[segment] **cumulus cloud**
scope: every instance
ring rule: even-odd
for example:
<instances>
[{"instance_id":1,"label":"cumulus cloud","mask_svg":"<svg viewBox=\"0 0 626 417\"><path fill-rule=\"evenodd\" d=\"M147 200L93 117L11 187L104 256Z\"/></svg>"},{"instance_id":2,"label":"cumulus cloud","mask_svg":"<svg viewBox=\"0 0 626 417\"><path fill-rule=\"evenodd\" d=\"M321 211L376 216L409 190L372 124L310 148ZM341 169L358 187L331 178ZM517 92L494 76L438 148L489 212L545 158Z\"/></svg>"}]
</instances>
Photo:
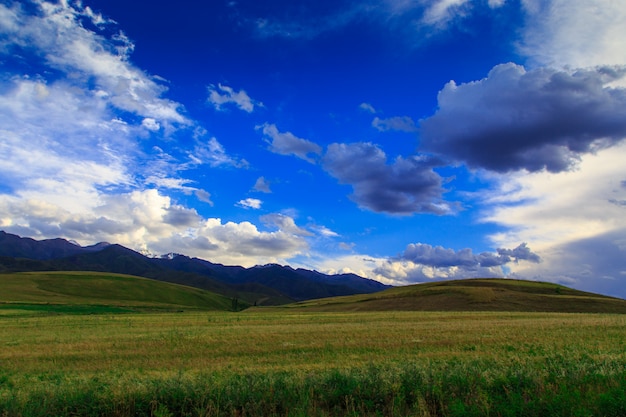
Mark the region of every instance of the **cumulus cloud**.
<instances>
[{"instance_id":1,"label":"cumulus cloud","mask_svg":"<svg viewBox=\"0 0 626 417\"><path fill-rule=\"evenodd\" d=\"M570 170L575 167L582 154L594 152L601 148L614 145L626 137L626 89L607 85L626 76L626 67L603 67L569 72L544 68L527 71L521 66L510 63L495 66L486 78L479 81L458 85L452 81L440 91L438 99L439 108L434 115L420 122L421 149L442 154L466 163L471 167L504 172L523 169L533 172L545 169L552 172Z\"/></svg>"},{"instance_id":2,"label":"cumulus cloud","mask_svg":"<svg viewBox=\"0 0 626 417\"><path fill-rule=\"evenodd\" d=\"M322 152L322 148L313 142L300 138L289 132L280 132L274 124L265 123L264 125L257 126L257 130L261 129L266 141L270 145L268 149L272 152L283 155L293 155L310 163L315 163L315 159L308 155L320 155Z\"/></svg>"},{"instance_id":3,"label":"cumulus cloud","mask_svg":"<svg viewBox=\"0 0 626 417\"><path fill-rule=\"evenodd\" d=\"M341 183L351 185L354 191L350 198L361 207L376 212L383 212L391 214L408 215L419 212L423 213L448 214L454 211L454 205L443 201L442 178L432 170L440 162L429 158L416 156L407 158L398 157L391 164L387 164L387 156L379 147L371 143L336 144L330 144L322 161L324 169Z\"/></svg>"},{"instance_id":4,"label":"cumulus cloud","mask_svg":"<svg viewBox=\"0 0 626 417\"><path fill-rule=\"evenodd\" d=\"M417 128L414 122L410 117L406 116L401 117L395 117L384 119L377 117L376 116L372 122L372 126L378 130L382 132L387 131L393 131L416 132Z\"/></svg>"},{"instance_id":5,"label":"cumulus cloud","mask_svg":"<svg viewBox=\"0 0 626 417\"><path fill-rule=\"evenodd\" d=\"M177 175L182 171L205 165L212 167L247 167L247 161L229 155L215 137L204 142L205 132L186 117L180 104L163 98L166 89L161 78L150 76L130 63L129 56L134 46L122 32L114 32L115 25L79 2L52 2L37 1L0 4L0 58L28 56L29 66L13 59L17 73L6 73L0 83L0 181L0 227L8 232L40 238L63 237L87 244L103 241L116 242L136 250L155 253L178 251L218 262L251 266L258 263L283 262L309 249L304 237L279 229L268 233L247 222L223 222L217 218L204 218L194 209L184 206L162 192L172 190L195 196L212 206L210 193L195 186L194 182ZM172 139L175 132L194 127L195 149L190 152L173 146L167 154L146 137Z\"/></svg>"},{"instance_id":6,"label":"cumulus cloud","mask_svg":"<svg viewBox=\"0 0 626 417\"><path fill-rule=\"evenodd\" d=\"M478 254L474 254L472 249L468 248L457 251L439 246L433 246L426 244L418 243L416 244L409 244L403 253L396 259L432 267L458 267L469 268L501 266L513 262L524 260L536 263L540 261L539 256L532 252L525 242L513 249L507 249L501 248L497 249L497 253L485 252Z\"/></svg>"},{"instance_id":7,"label":"cumulus cloud","mask_svg":"<svg viewBox=\"0 0 626 417\"><path fill-rule=\"evenodd\" d=\"M263 232L249 222L223 222L218 218L203 218L194 210L175 203L168 197L161 194L155 189L122 194L98 196L98 205L87 211L72 210L43 200L25 199L4 195L0 196L0 227L7 232L42 238L51 238L62 236L86 244L106 241L119 243L135 250L151 253L171 253L172 248L191 256L195 256L221 263L251 266L259 263L284 262L309 248L304 238L307 233L295 233L287 219L274 223L279 226L275 232Z\"/></svg>"},{"instance_id":8,"label":"cumulus cloud","mask_svg":"<svg viewBox=\"0 0 626 417\"><path fill-rule=\"evenodd\" d=\"M259 107L263 107L263 104L252 99L248 95L244 90L236 91L231 87L219 84L217 86L211 85L208 88L209 95L208 99L209 103L213 104L216 110L222 110L224 105L231 104L248 113L254 112L255 106Z\"/></svg>"},{"instance_id":9,"label":"cumulus cloud","mask_svg":"<svg viewBox=\"0 0 626 417\"><path fill-rule=\"evenodd\" d=\"M482 277L502 277L507 275L503 267L513 263L518 264L521 260L537 264L540 260L539 256L532 252L524 242L513 249L499 249L495 252L484 252L476 254L469 248L458 250L418 243L408 245L402 254L378 264L371 272L378 277L384 277L386 282L392 282L396 284L408 284L428 281L436 279L458 279Z\"/></svg>"}]
</instances>

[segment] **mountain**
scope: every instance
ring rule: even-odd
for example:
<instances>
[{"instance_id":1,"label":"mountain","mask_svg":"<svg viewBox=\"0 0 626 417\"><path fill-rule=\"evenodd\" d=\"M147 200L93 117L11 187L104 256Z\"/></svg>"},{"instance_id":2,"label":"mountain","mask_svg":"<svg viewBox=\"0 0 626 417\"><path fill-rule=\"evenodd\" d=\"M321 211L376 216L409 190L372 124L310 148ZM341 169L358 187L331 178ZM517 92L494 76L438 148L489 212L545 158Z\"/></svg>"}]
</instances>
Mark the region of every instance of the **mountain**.
<instances>
[{"instance_id":1,"label":"mountain","mask_svg":"<svg viewBox=\"0 0 626 417\"><path fill-rule=\"evenodd\" d=\"M327 275L319 272L293 268L274 264L244 268L240 266L227 266L178 254L170 254L156 258L148 257L117 244L99 244L87 247L82 247L62 239L41 240L40 241L0 232L0 272L43 271L88 271L107 272L132 275L195 287L219 293L231 297L239 297L253 305L274 305L318 298L356 294L370 293L383 290L390 287L379 282L363 278L353 274Z\"/></svg>"},{"instance_id":2,"label":"mountain","mask_svg":"<svg viewBox=\"0 0 626 417\"><path fill-rule=\"evenodd\" d=\"M43 240L38 241L30 238L26 238L0 231L0 256L41 260L45 260L59 258L73 255L101 250L110 244L102 242L92 246L83 247L76 244L60 238Z\"/></svg>"},{"instance_id":3,"label":"mountain","mask_svg":"<svg viewBox=\"0 0 626 417\"><path fill-rule=\"evenodd\" d=\"M606 313L626 313L626 300L580 291L552 283L507 279L491 279L469 279L432 282L392 288L373 294L365 294L305 301L281 307L296 310L333 312L338 311L492 311Z\"/></svg>"}]
</instances>

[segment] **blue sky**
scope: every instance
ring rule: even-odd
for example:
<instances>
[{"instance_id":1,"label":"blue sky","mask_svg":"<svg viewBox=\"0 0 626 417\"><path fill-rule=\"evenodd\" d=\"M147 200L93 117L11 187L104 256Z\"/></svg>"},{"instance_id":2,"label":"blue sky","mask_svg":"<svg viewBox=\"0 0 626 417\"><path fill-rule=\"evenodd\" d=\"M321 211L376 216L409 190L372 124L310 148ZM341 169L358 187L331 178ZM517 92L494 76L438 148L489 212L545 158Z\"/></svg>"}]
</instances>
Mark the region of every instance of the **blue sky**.
<instances>
[{"instance_id":1,"label":"blue sky","mask_svg":"<svg viewBox=\"0 0 626 417\"><path fill-rule=\"evenodd\" d=\"M46 2L0 1L0 229L36 239L63 237L85 245L107 240L150 254L177 252L221 263L249 266L273 262L328 272L352 272L398 286L437 279L500 276L555 282L626 298L626 5L613 1L550 0L208 1L155 2L110 0Z\"/></svg>"}]
</instances>

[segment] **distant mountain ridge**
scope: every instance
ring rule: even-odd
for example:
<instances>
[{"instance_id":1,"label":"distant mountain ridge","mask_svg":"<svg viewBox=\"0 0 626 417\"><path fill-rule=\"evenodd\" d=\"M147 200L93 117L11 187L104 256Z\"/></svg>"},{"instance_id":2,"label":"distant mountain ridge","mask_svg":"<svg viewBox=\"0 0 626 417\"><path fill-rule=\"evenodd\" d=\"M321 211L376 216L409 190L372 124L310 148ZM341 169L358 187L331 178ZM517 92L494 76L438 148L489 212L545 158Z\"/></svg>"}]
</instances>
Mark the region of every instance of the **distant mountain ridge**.
<instances>
[{"instance_id":1,"label":"distant mountain ridge","mask_svg":"<svg viewBox=\"0 0 626 417\"><path fill-rule=\"evenodd\" d=\"M390 287L379 282L352 274L329 275L313 271L272 264L248 268L218 264L205 260L172 253L159 257L148 257L120 245L104 243L83 247L60 238L43 240L26 238L0 231L0 272L51 271L86 271L109 272L133 275L205 289L231 297L239 297L252 304L281 304L297 301L336 296L373 293Z\"/></svg>"},{"instance_id":2,"label":"distant mountain ridge","mask_svg":"<svg viewBox=\"0 0 626 417\"><path fill-rule=\"evenodd\" d=\"M47 260L70 256L82 253L92 252L101 250L110 245L109 243L101 242L94 245L84 247L64 239L60 238L41 240L36 240L0 231L0 256L41 260Z\"/></svg>"}]
</instances>

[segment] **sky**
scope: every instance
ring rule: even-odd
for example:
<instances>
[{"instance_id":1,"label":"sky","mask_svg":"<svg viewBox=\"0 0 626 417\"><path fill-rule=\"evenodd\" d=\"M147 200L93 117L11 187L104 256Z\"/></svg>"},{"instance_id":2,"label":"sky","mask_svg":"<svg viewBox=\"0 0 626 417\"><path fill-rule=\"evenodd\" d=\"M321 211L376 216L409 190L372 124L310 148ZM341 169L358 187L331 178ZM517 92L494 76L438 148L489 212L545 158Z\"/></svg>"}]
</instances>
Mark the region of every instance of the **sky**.
<instances>
[{"instance_id":1,"label":"sky","mask_svg":"<svg viewBox=\"0 0 626 417\"><path fill-rule=\"evenodd\" d=\"M150 1L92 0L74 1L0 0L0 230L37 239L62 237L87 246L104 240L152 255L180 253L228 265L282 264L330 273L351 272L389 284L402 285L452 278L501 277L547 281L626 299L626 2L607 0L271 0Z\"/></svg>"}]
</instances>

